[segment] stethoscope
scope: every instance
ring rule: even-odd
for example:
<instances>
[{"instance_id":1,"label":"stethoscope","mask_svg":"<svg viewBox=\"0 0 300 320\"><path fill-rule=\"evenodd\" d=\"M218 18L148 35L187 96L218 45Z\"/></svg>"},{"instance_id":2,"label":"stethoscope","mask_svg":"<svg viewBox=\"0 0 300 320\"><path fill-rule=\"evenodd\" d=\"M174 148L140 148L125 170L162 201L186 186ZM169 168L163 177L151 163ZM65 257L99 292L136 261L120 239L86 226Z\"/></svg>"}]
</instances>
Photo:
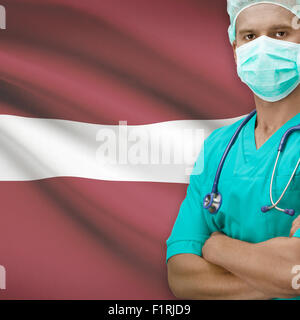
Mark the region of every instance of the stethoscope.
<instances>
[{"instance_id":1,"label":"stethoscope","mask_svg":"<svg viewBox=\"0 0 300 320\"><path fill-rule=\"evenodd\" d=\"M218 185L221 173L227 156L231 148L235 142L239 134L242 129L252 117L256 114L256 110L254 110L244 119L234 134L227 146L221 159L218 167L213 185L212 191L204 197L203 204L203 208L208 210L212 214L216 214L219 210L222 204L222 196L220 192L218 192ZM297 170L300 163L300 158L284 190L278 200L274 203L272 195L272 191L273 181L278 162L279 157L285 146L288 138L290 134L296 131L300 130L300 124L290 128L286 131L281 140L278 148L278 152L272 175L271 179L270 188L270 198L272 205L268 206L263 206L261 209L262 212L267 212L274 208L291 216L295 215L295 209L282 209L277 206L280 202L285 194L291 182L295 175Z\"/></svg>"}]
</instances>

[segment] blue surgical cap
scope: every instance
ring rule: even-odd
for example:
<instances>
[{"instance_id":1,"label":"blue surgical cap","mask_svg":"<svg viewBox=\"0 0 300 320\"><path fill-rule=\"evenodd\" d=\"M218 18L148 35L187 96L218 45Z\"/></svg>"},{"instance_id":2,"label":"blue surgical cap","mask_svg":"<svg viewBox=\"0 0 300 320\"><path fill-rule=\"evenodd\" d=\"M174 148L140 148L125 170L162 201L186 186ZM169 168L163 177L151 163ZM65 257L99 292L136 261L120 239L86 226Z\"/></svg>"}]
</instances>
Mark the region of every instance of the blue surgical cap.
<instances>
[{"instance_id":1,"label":"blue surgical cap","mask_svg":"<svg viewBox=\"0 0 300 320\"><path fill-rule=\"evenodd\" d=\"M228 30L230 42L233 43L235 39L236 35L236 26L235 28L237 18L240 13L247 8L257 4L273 4L281 6L287 9L293 13L297 16L300 16L300 0L274 0L270 1L252 0L227 0L227 7L228 13L230 17L230 26Z\"/></svg>"}]
</instances>

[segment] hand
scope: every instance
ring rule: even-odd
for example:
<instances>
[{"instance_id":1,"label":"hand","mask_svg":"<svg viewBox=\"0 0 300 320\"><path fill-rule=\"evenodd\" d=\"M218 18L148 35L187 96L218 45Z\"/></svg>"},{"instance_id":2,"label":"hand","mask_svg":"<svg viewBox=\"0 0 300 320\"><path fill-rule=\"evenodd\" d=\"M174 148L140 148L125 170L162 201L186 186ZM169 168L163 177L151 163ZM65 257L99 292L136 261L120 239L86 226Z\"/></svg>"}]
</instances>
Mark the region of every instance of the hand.
<instances>
[{"instance_id":1,"label":"hand","mask_svg":"<svg viewBox=\"0 0 300 320\"><path fill-rule=\"evenodd\" d=\"M202 249L202 254L204 259L208 261L213 263L213 259L217 253L216 252L219 247L220 242L218 241L222 239L220 238L226 237L223 233L219 232L213 232L208 240L207 239Z\"/></svg>"},{"instance_id":2,"label":"hand","mask_svg":"<svg viewBox=\"0 0 300 320\"><path fill-rule=\"evenodd\" d=\"M300 230L300 216L294 220L292 226L291 230L290 231L290 237L294 237L293 236L296 232L299 228Z\"/></svg>"}]
</instances>

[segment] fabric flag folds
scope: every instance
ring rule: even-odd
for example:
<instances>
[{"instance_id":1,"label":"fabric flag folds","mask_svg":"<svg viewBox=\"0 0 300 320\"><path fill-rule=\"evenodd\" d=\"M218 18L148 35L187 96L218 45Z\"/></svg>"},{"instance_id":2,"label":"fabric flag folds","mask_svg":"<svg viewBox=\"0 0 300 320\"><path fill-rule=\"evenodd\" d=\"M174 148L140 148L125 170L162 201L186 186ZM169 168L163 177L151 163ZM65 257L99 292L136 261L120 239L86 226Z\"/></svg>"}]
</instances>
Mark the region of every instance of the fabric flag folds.
<instances>
[{"instance_id":1,"label":"fabric flag folds","mask_svg":"<svg viewBox=\"0 0 300 320\"><path fill-rule=\"evenodd\" d=\"M129 130L126 141L130 144L139 143L142 150L159 145L162 153L168 149L168 143L146 140L153 135L157 139L170 133L178 146L183 130L198 129L203 139L218 127L233 123L252 110L250 94L237 78L231 49L227 39L228 19L226 15L226 2L219 0L213 2L189 0L182 2L167 0L163 1L115 0L110 1L48 0L7 0L0 3L6 10L6 29L0 29L0 194L1 198L0 263L6 269L6 290L0 289L0 299L174 299L167 285L165 258L165 241L169 235L187 188L188 174L185 167L153 162L137 164L143 157L134 157L134 146L125 150L112 148L125 136L120 133L120 123ZM108 155L109 159L118 160L114 165L105 165L102 160ZM147 134L139 142L135 129ZM126 150L129 162L124 163L119 161ZM100 148L106 142L106 150ZM185 142L178 149L184 149ZM199 151L200 143L194 151Z\"/></svg>"}]
</instances>

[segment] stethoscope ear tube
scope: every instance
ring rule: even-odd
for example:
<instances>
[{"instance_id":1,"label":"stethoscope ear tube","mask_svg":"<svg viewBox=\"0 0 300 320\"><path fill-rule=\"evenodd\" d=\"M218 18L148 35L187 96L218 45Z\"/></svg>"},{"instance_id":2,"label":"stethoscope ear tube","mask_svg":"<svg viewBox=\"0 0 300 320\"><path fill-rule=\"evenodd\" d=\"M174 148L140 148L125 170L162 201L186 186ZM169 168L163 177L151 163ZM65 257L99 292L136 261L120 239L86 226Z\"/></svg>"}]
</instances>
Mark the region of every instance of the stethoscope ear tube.
<instances>
[{"instance_id":1,"label":"stethoscope ear tube","mask_svg":"<svg viewBox=\"0 0 300 320\"><path fill-rule=\"evenodd\" d=\"M294 216L295 214L295 210L293 209L284 209L283 212L288 215L290 216ZM273 206L267 207L269 206L263 206L262 208L261 206L261 210L264 214L265 213L269 211L273 208Z\"/></svg>"},{"instance_id":2,"label":"stethoscope ear tube","mask_svg":"<svg viewBox=\"0 0 300 320\"><path fill-rule=\"evenodd\" d=\"M295 215L295 210L293 209L284 209L277 207L277 206L282 199L291 183L295 175L300 163L300 158L299 158L295 168L287 184L278 200L274 204L272 193L272 189L274 178L274 177L278 162L281 152L279 149L277 156L272 174L269 193L271 202L273 204L270 206L264 206L260 209L263 213L267 212L274 208L275 208L279 211L283 212L288 215L293 216ZM283 150L285 143L284 141L283 143L281 143L283 146L281 150ZM285 135L284 138L287 139L289 135ZM300 130L300 126L296 126L299 128L297 130ZM291 132L294 132L295 130L291 130ZM293 129L297 127L294 127L290 129Z\"/></svg>"}]
</instances>

